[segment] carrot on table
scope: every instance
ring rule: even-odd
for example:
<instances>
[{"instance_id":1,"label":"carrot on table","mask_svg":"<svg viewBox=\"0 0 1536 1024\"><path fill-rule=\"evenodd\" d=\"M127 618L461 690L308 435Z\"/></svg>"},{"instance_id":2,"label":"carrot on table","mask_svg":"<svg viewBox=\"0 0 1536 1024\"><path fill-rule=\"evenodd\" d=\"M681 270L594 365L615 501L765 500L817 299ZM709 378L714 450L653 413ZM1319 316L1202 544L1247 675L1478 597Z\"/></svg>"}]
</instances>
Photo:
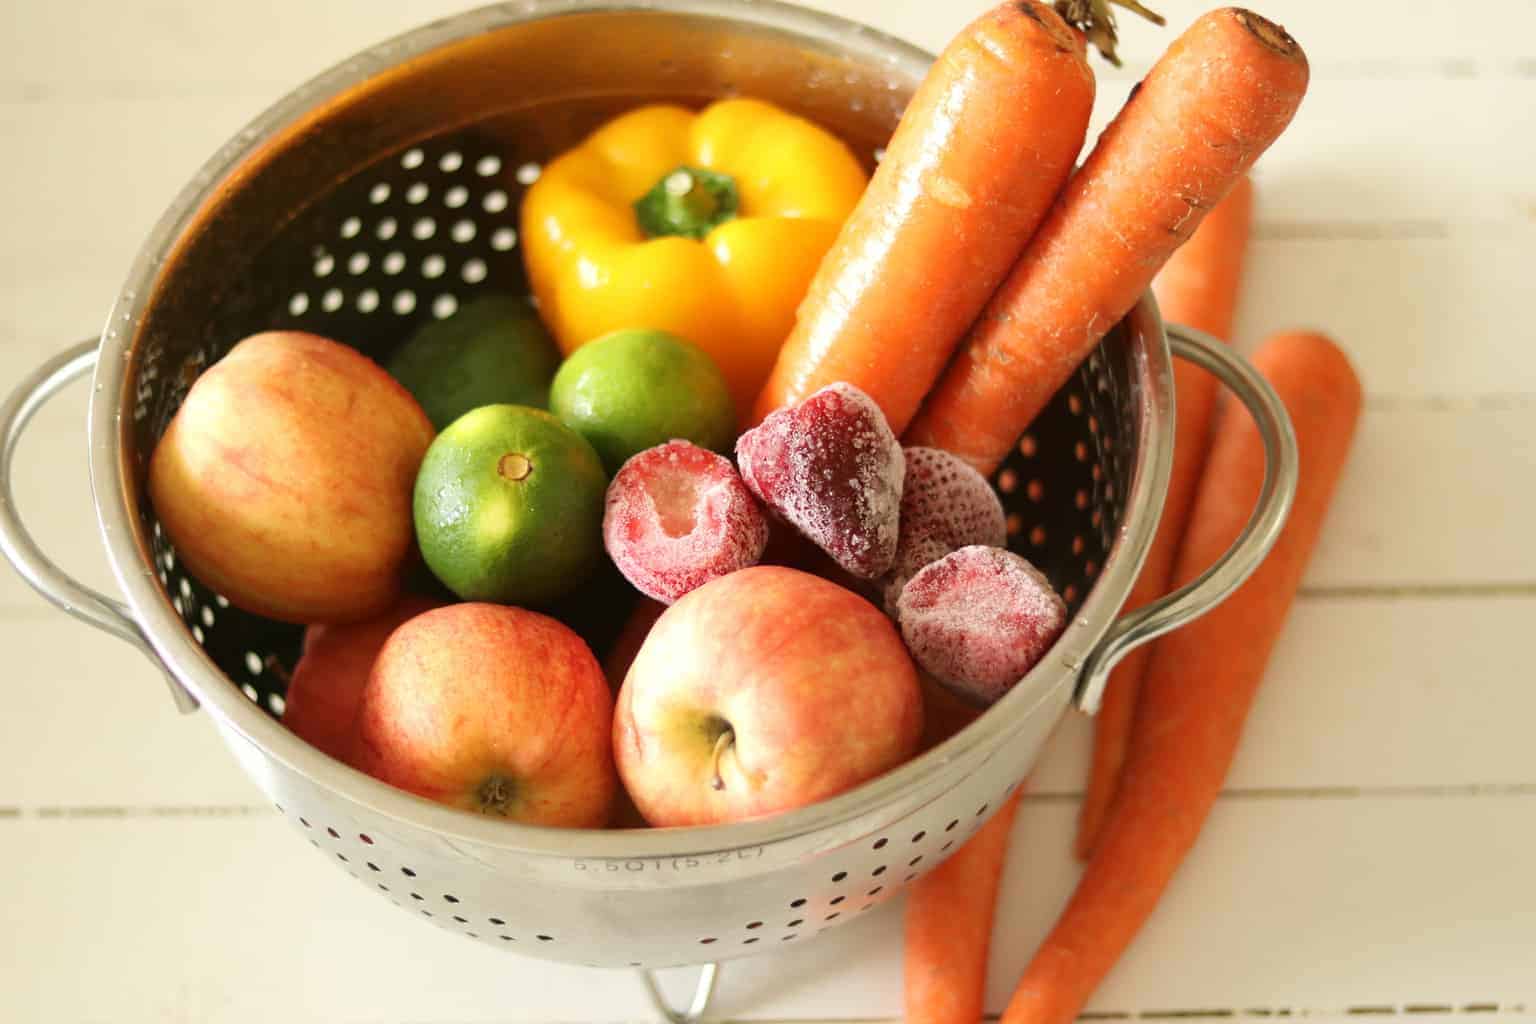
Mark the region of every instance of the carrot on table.
<instances>
[{"instance_id":1,"label":"carrot on table","mask_svg":"<svg viewBox=\"0 0 1536 1024\"><path fill-rule=\"evenodd\" d=\"M837 380L862 388L878 402L898 436L902 432L964 333L1039 224L1066 179L1083 144L1095 85L1080 41L1046 2L1009 0L974 21L947 46L914 94L863 196L821 264L754 411L753 423Z\"/></svg>"},{"instance_id":2,"label":"carrot on table","mask_svg":"<svg viewBox=\"0 0 1536 1024\"><path fill-rule=\"evenodd\" d=\"M1021 795L1017 792L1001 806L995 815L947 860L911 887L905 914L904 981L904 1019L907 1024L977 1024L982 1018L986 971L999 887L1011 829Z\"/></svg>"},{"instance_id":3,"label":"carrot on table","mask_svg":"<svg viewBox=\"0 0 1536 1024\"><path fill-rule=\"evenodd\" d=\"M1295 426L1300 452L1300 478L1292 513L1272 551L1253 576L1218 608L1157 642L1143 685L1116 796L1072 898L1025 971L1002 1018L1002 1024L1069 1024L1154 910L1163 891L1195 841L1226 777L1249 709L1306 568L1347 455L1361 405L1360 385L1346 357L1325 337L1305 332L1278 335L1260 348L1253 361L1279 393ZM1259 433L1241 406L1222 409L1175 574L1177 581L1190 581L1226 550L1243 529L1266 469Z\"/></svg>"},{"instance_id":4,"label":"carrot on table","mask_svg":"<svg viewBox=\"0 0 1536 1024\"><path fill-rule=\"evenodd\" d=\"M1179 248L1155 278L1152 286L1165 322L1183 324L1230 342L1252 212L1252 184L1245 174L1209 214L1187 243ZM1157 533L1124 610L1138 609L1169 592L1169 581L1208 448L1210 428L1217 395L1214 377L1182 360L1174 366L1176 409L1173 464ZM1076 851L1079 858L1086 859L1115 790L1140 683L1151 649L1145 646L1130 653L1111 674L1094 725L1094 738L1087 785L1079 816Z\"/></svg>"},{"instance_id":5,"label":"carrot on table","mask_svg":"<svg viewBox=\"0 0 1536 1024\"><path fill-rule=\"evenodd\" d=\"M1278 26L1244 9L1226 8L1203 15L1160 58L1094 147L975 324L907 432L904 443L946 448L990 475L1034 417L1105 334L1130 309L1172 253L1289 123L1306 89L1309 68L1299 45Z\"/></svg>"}]
</instances>

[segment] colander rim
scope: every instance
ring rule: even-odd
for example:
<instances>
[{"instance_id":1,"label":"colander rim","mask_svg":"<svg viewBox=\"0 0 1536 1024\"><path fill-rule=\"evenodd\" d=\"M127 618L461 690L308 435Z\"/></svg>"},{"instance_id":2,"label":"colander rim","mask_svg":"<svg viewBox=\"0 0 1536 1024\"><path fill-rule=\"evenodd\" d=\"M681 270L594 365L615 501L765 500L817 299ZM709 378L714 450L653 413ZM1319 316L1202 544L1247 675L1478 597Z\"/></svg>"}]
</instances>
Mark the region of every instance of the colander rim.
<instances>
[{"instance_id":1,"label":"colander rim","mask_svg":"<svg viewBox=\"0 0 1536 1024\"><path fill-rule=\"evenodd\" d=\"M587 860L648 858L758 847L769 848L876 813L937 768L987 759L1018 730L1034 708L1077 680L1077 670L1111 624L1128 595L1154 536L1172 459L1172 372L1169 346L1150 293L1131 310L1133 370L1142 386L1141 433L1120 532L1069 630L1040 663L986 714L950 739L882 776L819 803L770 817L727 825L641 830L576 830L516 824L455 810L391 787L332 759L296 736L243 695L196 643L157 582L146 538L131 505L124 417L133 347L160 268L194 215L243 160L313 108L379 72L469 36L552 17L639 11L723 20L736 26L772 29L816 44L850 48L919 79L935 56L912 44L846 18L773 0L524 0L481 7L418 27L350 57L295 89L267 108L210 158L167 208L142 246L103 329L88 422L90 472L98 519L113 572L143 633L165 667L220 723L266 755L363 809L398 823L509 854ZM776 864L765 853L753 870L771 870Z\"/></svg>"}]
</instances>

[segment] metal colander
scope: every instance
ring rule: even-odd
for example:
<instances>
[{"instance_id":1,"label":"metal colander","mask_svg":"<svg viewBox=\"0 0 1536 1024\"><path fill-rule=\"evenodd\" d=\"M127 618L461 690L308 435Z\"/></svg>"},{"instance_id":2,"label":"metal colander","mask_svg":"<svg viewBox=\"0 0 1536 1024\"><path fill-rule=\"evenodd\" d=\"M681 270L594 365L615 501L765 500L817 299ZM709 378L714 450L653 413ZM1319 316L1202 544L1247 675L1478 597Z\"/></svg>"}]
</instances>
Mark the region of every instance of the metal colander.
<instances>
[{"instance_id":1,"label":"metal colander","mask_svg":"<svg viewBox=\"0 0 1536 1024\"><path fill-rule=\"evenodd\" d=\"M545 161L609 116L645 100L699 103L737 91L777 102L839 132L872 166L931 57L859 25L782 5L738 0L598 4L564 0L529 0L481 9L432 24L361 54L290 94L220 150L176 200L145 245L101 336L45 364L0 408L0 545L26 578L62 608L137 645L162 666L182 709L205 708L236 758L298 832L341 869L412 915L495 947L587 965L654 967L725 960L811 938L878 905L948 856L1017 788L1069 701L1092 711L1107 670L1127 649L1206 610L1244 579L1274 540L1294 487L1294 441L1273 393L1237 358L1208 340L1175 330L1175 349L1217 373L1253 411L1270 451L1271 471L1252 524L1223 562L1167 602L1115 621L1156 527L1172 452L1170 349L1150 298L1115 329L1020 441L995 480L1008 512L1010 544L1045 571L1070 604L1072 625L1046 658L994 708L959 735L890 774L815 806L755 822L708 828L592 832L518 826L435 805L374 781L308 747L281 726L285 678L296 657L301 630L240 611L186 572L160 528L144 488L148 455L192 382L242 336L270 328L301 328L342 340L381 360L416 327L482 294L525 291L515 223L521 195ZM103 538L127 604L88 591L59 571L28 538L11 504L11 454L29 417L60 385L96 366L89 428L91 472ZM599 587L580 610L580 625L599 649L623 614L623 587Z\"/></svg>"}]
</instances>

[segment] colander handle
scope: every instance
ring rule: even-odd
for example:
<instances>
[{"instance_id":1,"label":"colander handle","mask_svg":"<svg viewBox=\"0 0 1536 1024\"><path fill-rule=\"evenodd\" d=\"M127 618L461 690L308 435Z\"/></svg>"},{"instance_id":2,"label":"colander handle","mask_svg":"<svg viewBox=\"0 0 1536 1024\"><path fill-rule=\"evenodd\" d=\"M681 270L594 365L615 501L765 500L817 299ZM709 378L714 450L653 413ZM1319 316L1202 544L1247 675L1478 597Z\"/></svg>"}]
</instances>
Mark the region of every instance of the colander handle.
<instances>
[{"instance_id":1,"label":"colander handle","mask_svg":"<svg viewBox=\"0 0 1536 1024\"><path fill-rule=\"evenodd\" d=\"M15 451L32 416L70 382L90 371L96 364L98 343L95 339L80 343L51 358L22 380L0 405L0 550L24 580L46 599L69 614L134 645L158 665L158 659L126 606L74 580L42 552L20 519L14 499L13 466ZM184 711L196 710L197 701L173 680L169 682L178 707Z\"/></svg>"},{"instance_id":2,"label":"colander handle","mask_svg":"<svg viewBox=\"0 0 1536 1024\"><path fill-rule=\"evenodd\" d=\"M1093 715L1098 709L1110 671L1129 651L1204 614L1222 602L1253 573L1275 543L1291 509L1298 478L1297 441L1286 410L1274 390L1246 360L1216 338L1182 325L1168 324L1166 330L1174 356L1191 361L1214 375L1247 407L1257 426L1266 454L1266 475L1253 512L1240 536L1223 556L1191 583L1117 620L1080 668L1076 703L1080 710Z\"/></svg>"}]
</instances>

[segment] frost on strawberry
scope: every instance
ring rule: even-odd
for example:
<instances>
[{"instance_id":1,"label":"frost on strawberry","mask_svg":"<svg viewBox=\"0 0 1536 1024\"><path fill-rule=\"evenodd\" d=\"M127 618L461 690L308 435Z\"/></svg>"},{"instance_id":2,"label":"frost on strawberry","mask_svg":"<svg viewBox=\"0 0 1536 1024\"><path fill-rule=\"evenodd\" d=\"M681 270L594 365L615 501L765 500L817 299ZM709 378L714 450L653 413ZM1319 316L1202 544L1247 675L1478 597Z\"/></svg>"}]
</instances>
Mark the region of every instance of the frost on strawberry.
<instances>
[{"instance_id":1,"label":"frost on strawberry","mask_svg":"<svg viewBox=\"0 0 1536 1024\"><path fill-rule=\"evenodd\" d=\"M906 582L922 568L967 545L1003 546L1006 542L1006 521L1003 506L987 479L959 457L937 448L913 447L905 449L905 480L900 506L899 538L893 565L877 583L887 613L895 617L897 601Z\"/></svg>"},{"instance_id":2,"label":"frost on strawberry","mask_svg":"<svg viewBox=\"0 0 1536 1024\"><path fill-rule=\"evenodd\" d=\"M975 703L987 706L1000 698L1045 655L1066 626L1068 611L1043 574L1021 556L1002 548L975 545L961 548L922 569L907 583L898 600L898 618L903 638L917 663L948 689Z\"/></svg>"},{"instance_id":3,"label":"frost on strawberry","mask_svg":"<svg viewBox=\"0 0 1536 1024\"><path fill-rule=\"evenodd\" d=\"M769 536L766 516L728 459L685 441L675 440L639 453L625 463L608 487L603 527L605 547L620 572L641 592L668 605L712 579L758 563Z\"/></svg>"},{"instance_id":4,"label":"frost on strawberry","mask_svg":"<svg viewBox=\"0 0 1536 1024\"><path fill-rule=\"evenodd\" d=\"M738 440L737 453L742 476L750 488L777 514L832 557L845 570L864 579L874 579L889 569L896 555L901 495L905 470L902 450L879 408L864 392L848 384L836 383L817 391L800 404L776 411Z\"/></svg>"}]
</instances>

